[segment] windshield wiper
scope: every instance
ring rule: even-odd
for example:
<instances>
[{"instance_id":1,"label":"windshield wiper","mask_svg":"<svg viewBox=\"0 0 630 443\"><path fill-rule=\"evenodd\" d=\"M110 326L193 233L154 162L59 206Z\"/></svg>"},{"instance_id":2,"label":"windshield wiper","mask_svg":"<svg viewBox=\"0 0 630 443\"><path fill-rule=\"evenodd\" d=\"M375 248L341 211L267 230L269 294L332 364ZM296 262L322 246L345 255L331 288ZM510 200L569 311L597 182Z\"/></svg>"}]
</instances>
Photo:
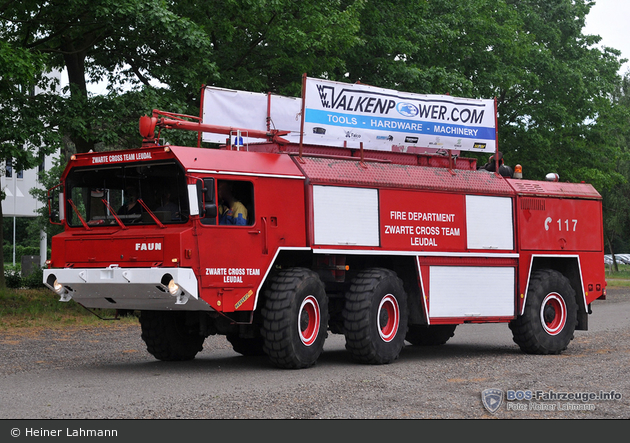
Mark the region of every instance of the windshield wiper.
<instances>
[{"instance_id":1,"label":"windshield wiper","mask_svg":"<svg viewBox=\"0 0 630 443\"><path fill-rule=\"evenodd\" d=\"M107 201L103 198L101 198L101 200L113 216L116 221L122 229L128 229L128 228L120 219L117 215L115 211Z\"/></svg>"},{"instance_id":2,"label":"windshield wiper","mask_svg":"<svg viewBox=\"0 0 630 443\"><path fill-rule=\"evenodd\" d=\"M160 228L166 228L166 226L162 223L159 220L151 210L147 206L142 199L137 200L145 210L152 218L155 222ZM103 202L117 222L123 229L128 229L128 228L117 215L115 211L107 201L103 198L100 200Z\"/></svg>"},{"instance_id":3,"label":"windshield wiper","mask_svg":"<svg viewBox=\"0 0 630 443\"><path fill-rule=\"evenodd\" d=\"M91 230L91 229L85 221L81 215L78 209L72 200L73 199L68 199L68 201L71 205L74 211L78 217L82 224L86 230Z\"/></svg>"},{"instance_id":4,"label":"windshield wiper","mask_svg":"<svg viewBox=\"0 0 630 443\"><path fill-rule=\"evenodd\" d=\"M140 197L137 201L138 201L145 210L152 218L160 228L165 228L165 225L162 223L160 221L155 215L144 202Z\"/></svg>"}]
</instances>

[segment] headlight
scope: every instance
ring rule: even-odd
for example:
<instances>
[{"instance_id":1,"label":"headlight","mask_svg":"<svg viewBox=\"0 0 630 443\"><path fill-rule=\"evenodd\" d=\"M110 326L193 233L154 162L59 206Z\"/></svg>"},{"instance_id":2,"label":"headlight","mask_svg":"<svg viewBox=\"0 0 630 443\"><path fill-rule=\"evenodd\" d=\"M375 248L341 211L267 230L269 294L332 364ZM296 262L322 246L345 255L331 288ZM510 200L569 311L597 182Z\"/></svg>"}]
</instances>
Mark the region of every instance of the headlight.
<instances>
[{"instance_id":1,"label":"headlight","mask_svg":"<svg viewBox=\"0 0 630 443\"><path fill-rule=\"evenodd\" d=\"M63 285L59 283L57 279L54 280L53 287L54 290L57 294L62 295L65 291Z\"/></svg>"},{"instance_id":2,"label":"headlight","mask_svg":"<svg viewBox=\"0 0 630 443\"><path fill-rule=\"evenodd\" d=\"M175 283L173 279L171 279L168 284L167 286L168 290L171 295L177 295L179 291L179 286Z\"/></svg>"}]
</instances>

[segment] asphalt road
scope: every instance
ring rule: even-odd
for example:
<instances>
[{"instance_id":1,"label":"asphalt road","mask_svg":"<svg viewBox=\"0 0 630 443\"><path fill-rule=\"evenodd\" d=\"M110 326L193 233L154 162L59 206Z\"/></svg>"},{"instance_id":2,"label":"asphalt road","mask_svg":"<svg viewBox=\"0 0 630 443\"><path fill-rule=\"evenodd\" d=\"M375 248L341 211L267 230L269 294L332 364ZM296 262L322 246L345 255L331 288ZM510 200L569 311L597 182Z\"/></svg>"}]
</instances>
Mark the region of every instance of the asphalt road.
<instances>
[{"instance_id":1,"label":"asphalt road","mask_svg":"<svg viewBox=\"0 0 630 443\"><path fill-rule=\"evenodd\" d=\"M59 331L23 329L0 333L0 419L390 419L474 419L499 418L630 419L630 289L611 289L607 300L593 302L593 313L589 318L589 331L577 331L567 351L558 356L535 356L523 354L513 342L507 324L461 325L447 345L427 348L407 346L397 361L389 365L370 366L353 363L345 350L343 336L329 335L323 355L314 367L303 370L279 370L271 366L264 357L243 357L234 352L223 337L210 337L194 361L180 363L160 362L147 353L140 336L140 326L104 323L102 327L87 329L70 328ZM482 390L497 389L504 393L503 401L493 414L482 404ZM576 400L574 395L599 394L606 392L612 399ZM543 397L508 402L509 390L514 395L536 394ZM574 399L561 398L572 394Z\"/></svg>"}]
</instances>

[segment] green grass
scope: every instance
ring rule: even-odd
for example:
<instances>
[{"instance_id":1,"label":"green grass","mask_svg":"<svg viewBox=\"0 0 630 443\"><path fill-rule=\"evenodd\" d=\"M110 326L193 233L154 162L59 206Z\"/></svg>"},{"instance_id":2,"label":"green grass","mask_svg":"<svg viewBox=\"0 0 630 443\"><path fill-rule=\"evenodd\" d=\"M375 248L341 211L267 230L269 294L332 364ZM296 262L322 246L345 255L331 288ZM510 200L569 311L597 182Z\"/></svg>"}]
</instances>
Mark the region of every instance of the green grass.
<instances>
[{"instance_id":1,"label":"green grass","mask_svg":"<svg viewBox=\"0 0 630 443\"><path fill-rule=\"evenodd\" d=\"M607 265L605 274L607 283L607 287L630 287L630 265L618 264L618 271L614 272L612 271L610 266Z\"/></svg>"},{"instance_id":2,"label":"green grass","mask_svg":"<svg viewBox=\"0 0 630 443\"><path fill-rule=\"evenodd\" d=\"M616 287L630 287L630 280L626 279L608 278L606 279L607 283L607 288Z\"/></svg>"},{"instance_id":3,"label":"green grass","mask_svg":"<svg viewBox=\"0 0 630 443\"><path fill-rule=\"evenodd\" d=\"M65 302L60 302L58 296L48 289L8 289L0 290L0 330L24 327L62 328L68 326L96 326L100 324L107 323L73 301ZM94 310L100 317L111 318L115 316L115 310ZM137 323L137 319L133 317L125 317L115 323L130 322Z\"/></svg>"},{"instance_id":4,"label":"green grass","mask_svg":"<svg viewBox=\"0 0 630 443\"><path fill-rule=\"evenodd\" d=\"M623 279L630 279L630 270L626 269L621 269L617 272L614 272L606 271L606 278Z\"/></svg>"}]
</instances>

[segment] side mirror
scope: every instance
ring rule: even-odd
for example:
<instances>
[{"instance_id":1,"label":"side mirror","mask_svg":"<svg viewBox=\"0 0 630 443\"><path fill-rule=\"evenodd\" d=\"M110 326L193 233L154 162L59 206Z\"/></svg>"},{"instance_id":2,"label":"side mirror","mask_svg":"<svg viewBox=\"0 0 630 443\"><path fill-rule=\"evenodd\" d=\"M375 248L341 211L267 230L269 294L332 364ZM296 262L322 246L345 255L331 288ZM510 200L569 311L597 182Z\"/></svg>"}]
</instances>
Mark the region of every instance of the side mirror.
<instances>
[{"instance_id":1,"label":"side mirror","mask_svg":"<svg viewBox=\"0 0 630 443\"><path fill-rule=\"evenodd\" d=\"M214 188L214 179L210 178L211 179L204 179L203 184L203 190L205 202L215 203L214 202L215 193Z\"/></svg>"},{"instance_id":2,"label":"side mirror","mask_svg":"<svg viewBox=\"0 0 630 443\"><path fill-rule=\"evenodd\" d=\"M61 183L48 190L48 194L47 196L48 202L49 220L51 224L62 225L65 219L64 202L65 204L64 193L64 188Z\"/></svg>"},{"instance_id":3,"label":"side mirror","mask_svg":"<svg viewBox=\"0 0 630 443\"><path fill-rule=\"evenodd\" d=\"M212 203L206 203L204 206L204 218L216 218L217 216L217 208L216 204Z\"/></svg>"}]
</instances>

